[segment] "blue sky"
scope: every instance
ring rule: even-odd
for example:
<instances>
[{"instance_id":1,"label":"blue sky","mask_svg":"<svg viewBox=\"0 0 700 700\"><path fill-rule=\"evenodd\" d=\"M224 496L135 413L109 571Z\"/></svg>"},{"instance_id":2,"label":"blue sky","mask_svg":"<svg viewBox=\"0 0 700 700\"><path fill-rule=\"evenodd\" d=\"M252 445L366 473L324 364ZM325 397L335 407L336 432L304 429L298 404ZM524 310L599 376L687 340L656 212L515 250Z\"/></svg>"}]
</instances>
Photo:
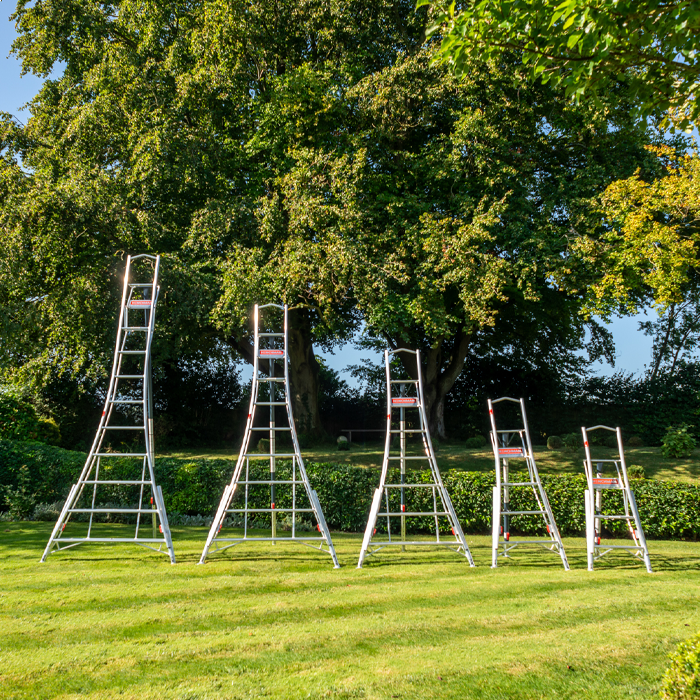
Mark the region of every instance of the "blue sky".
<instances>
[{"instance_id":1,"label":"blue sky","mask_svg":"<svg viewBox=\"0 0 700 700\"><path fill-rule=\"evenodd\" d=\"M14 24L8 20L15 8L15 0L0 0L0 110L14 114L22 123L27 119L28 111L19 109L35 95L41 84L41 80L31 74L20 77L21 67L17 60L8 56L15 35ZM651 340L638 331L638 321L646 318L642 315L638 317L617 319L610 325L616 345L616 366L614 370L609 364L597 364L594 368L597 374L608 375L619 369L636 373L643 371L645 364L649 364L651 359ZM350 364L357 364L363 356L380 363L381 357L365 351L359 351L350 344L336 351L334 355L322 353L332 368L341 371ZM655 317L656 313L652 311L650 317Z\"/></svg>"}]
</instances>

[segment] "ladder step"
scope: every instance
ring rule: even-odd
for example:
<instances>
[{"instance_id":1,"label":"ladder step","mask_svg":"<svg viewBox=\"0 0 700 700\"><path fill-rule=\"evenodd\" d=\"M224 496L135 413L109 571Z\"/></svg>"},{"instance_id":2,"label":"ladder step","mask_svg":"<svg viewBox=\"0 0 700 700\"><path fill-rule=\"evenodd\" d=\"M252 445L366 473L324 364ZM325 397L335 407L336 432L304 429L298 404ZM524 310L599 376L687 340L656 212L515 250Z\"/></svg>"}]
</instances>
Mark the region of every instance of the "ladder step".
<instances>
[{"instance_id":1,"label":"ladder step","mask_svg":"<svg viewBox=\"0 0 700 700\"><path fill-rule=\"evenodd\" d=\"M139 379L143 380L144 379L144 375L129 375L125 374L123 375L115 375L115 378L120 379Z\"/></svg>"},{"instance_id":2,"label":"ladder step","mask_svg":"<svg viewBox=\"0 0 700 700\"><path fill-rule=\"evenodd\" d=\"M109 457L107 458L116 457L135 457L144 458L148 456L147 453L95 453L94 456L99 457Z\"/></svg>"},{"instance_id":3,"label":"ladder step","mask_svg":"<svg viewBox=\"0 0 700 700\"><path fill-rule=\"evenodd\" d=\"M284 333L258 333L258 337L284 337Z\"/></svg>"},{"instance_id":4,"label":"ladder step","mask_svg":"<svg viewBox=\"0 0 700 700\"><path fill-rule=\"evenodd\" d=\"M127 400L109 400L108 403L113 404L142 404L146 403L144 399L134 400L136 399L129 399Z\"/></svg>"},{"instance_id":5,"label":"ladder step","mask_svg":"<svg viewBox=\"0 0 700 700\"><path fill-rule=\"evenodd\" d=\"M227 509L226 513L304 513L314 513L313 509L309 508L274 508L276 509L268 508L250 508L246 509Z\"/></svg>"},{"instance_id":6,"label":"ladder step","mask_svg":"<svg viewBox=\"0 0 700 700\"><path fill-rule=\"evenodd\" d=\"M149 288L153 286L153 284L151 283L129 283L128 287L137 288Z\"/></svg>"},{"instance_id":7,"label":"ladder step","mask_svg":"<svg viewBox=\"0 0 700 700\"><path fill-rule=\"evenodd\" d=\"M397 456L388 456L388 458L386 459L393 460L423 460L428 459L430 458L426 455L422 456L403 456L405 457Z\"/></svg>"},{"instance_id":8,"label":"ladder step","mask_svg":"<svg viewBox=\"0 0 700 700\"><path fill-rule=\"evenodd\" d=\"M159 539L139 537L125 538L108 538L86 537L87 538L71 537L73 538L59 536L54 540L59 543L70 542L96 542L115 543L119 542L128 543L140 542L157 543L164 543L166 539L162 538Z\"/></svg>"},{"instance_id":9,"label":"ladder step","mask_svg":"<svg viewBox=\"0 0 700 700\"><path fill-rule=\"evenodd\" d=\"M545 510L523 511L518 511L502 510L502 516L525 515L534 515L545 514Z\"/></svg>"},{"instance_id":10,"label":"ladder step","mask_svg":"<svg viewBox=\"0 0 700 700\"><path fill-rule=\"evenodd\" d=\"M608 520L634 520L634 516L630 514L631 515L604 515L596 514L593 516L597 519Z\"/></svg>"},{"instance_id":11,"label":"ladder step","mask_svg":"<svg viewBox=\"0 0 700 700\"><path fill-rule=\"evenodd\" d=\"M271 455L268 453L246 453L243 457L253 457L269 459L270 457L281 458L285 458L296 457L296 453L276 453Z\"/></svg>"},{"instance_id":12,"label":"ladder step","mask_svg":"<svg viewBox=\"0 0 700 700\"><path fill-rule=\"evenodd\" d=\"M265 432L274 431L291 431L291 427L271 427L251 427L250 430L253 431L267 431Z\"/></svg>"},{"instance_id":13,"label":"ladder step","mask_svg":"<svg viewBox=\"0 0 700 700\"><path fill-rule=\"evenodd\" d=\"M432 483L422 483L418 484L416 483L394 484L385 484L381 487L384 488L439 488L438 484Z\"/></svg>"},{"instance_id":14,"label":"ladder step","mask_svg":"<svg viewBox=\"0 0 700 700\"><path fill-rule=\"evenodd\" d=\"M396 517L400 516L415 517L423 517L446 516L450 514L447 512L443 512L434 511L430 512L382 512L378 513L377 517Z\"/></svg>"},{"instance_id":15,"label":"ladder step","mask_svg":"<svg viewBox=\"0 0 700 700\"><path fill-rule=\"evenodd\" d=\"M282 484L286 485L291 484L304 484L303 480L240 480L236 482L239 485L277 485Z\"/></svg>"},{"instance_id":16,"label":"ladder step","mask_svg":"<svg viewBox=\"0 0 700 700\"><path fill-rule=\"evenodd\" d=\"M150 485L153 483L149 480L145 481L141 480L121 481L97 480L89 480L82 483L89 485Z\"/></svg>"},{"instance_id":17,"label":"ladder step","mask_svg":"<svg viewBox=\"0 0 700 700\"><path fill-rule=\"evenodd\" d=\"M103 426L102 430L145 430L145 426Z\"/></svg>"},{"instance_id":18,"label":"ladder step","mask_svg":"<svg viewBox=\"0 0 700 700\"><path fill-rule=\"evenodd\" d=\"M399 429L396 430L390 430L391 435L392 434L409 433L420 433L427 434L427 430L419 429L407 429L403 431Z\"/></svg>"},{"instance_id":19,"label":"ladder step","mask_svg":"<svg viewBox=\"0 0 700 700\"><path fill-rule=\"evenodd\" d=\"M148 331L150 327L148 326L124 326L120 329L126 331Z\"/></svg>"},{"instance_id":20,"label":"ladder step","mask_svg":"<svg viewBox=\"0 0 700 700\"><path fill-rule=\"evenodd\" d=\"M418 385L418 381L416 380L412 380L408 379L406 380L390 380L391 385L392 384L413 384Z\"/></svg>"},{"instance_id":21,"label":"ladder step","mask_svg":"<svg viewBox=\"0 0 700 700\"><path fill-rule=\"evenodd\" d=\"M283 377L262 377L257 379L258 382L276 382L281 383L285 381Z\"/></svg>"},{"instance_id":22,"label":"ladder step","mask_svg":"<svg viewBox=\"0 0 700 700\"><path fill-rule=\"evenodd\" d=\"M539 484L536 482L502 482L502 486L517 487L531 486L535 486Z\"/></svg>"},{"instance_id":23,"label":"ladder step","mask_svg":"<svg viewBox=\"0 0 700 700\"><path fill-rule=\"evenodd\" d=\"M513 434L517 433L519 434L521 433L525 430L521 428L522 429L515 429L497 430L496 432L499 434Z\"/></svg>"},{"instance_id":24,"label":"ladder step","mask_svg":"<svg viewBox=\"0 0 700 700\"><path fill-rule=\"evenodd\" d=\"M119 349L118 354L145 354L147 350L120 350Z\"/></svg>"},{"instance_id":25,"label":"ladder step","mask_svg":"<svg viewBox=\"0 0 700 700\"><path fill-rule=\"evenodd\" d=\"M146 514L154 512L152 509L148 509L138 508L134 509L122 508L72 508L67 512L76 513L144 513Z\"/></svg>"},{"instance_id":26,"label":"ladder step","mask_svg":"<svg viewBox=\"0 0 700 700\"><path fill-rule=\"evenodd\" d=\"M254 405L257 406L286 406L286 402L264 402L256 401Z\"/></svg>"}]
</instances>

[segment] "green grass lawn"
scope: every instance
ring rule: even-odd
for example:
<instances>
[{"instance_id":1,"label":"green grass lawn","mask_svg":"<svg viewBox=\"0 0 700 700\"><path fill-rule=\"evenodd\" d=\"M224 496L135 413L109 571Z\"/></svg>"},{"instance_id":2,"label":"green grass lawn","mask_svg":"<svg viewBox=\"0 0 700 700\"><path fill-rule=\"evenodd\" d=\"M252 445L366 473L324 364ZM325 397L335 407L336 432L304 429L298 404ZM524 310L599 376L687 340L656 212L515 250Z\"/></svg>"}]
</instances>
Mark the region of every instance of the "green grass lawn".
<instances>
[{"instance_id":1,"label":"green grass lawn","mask_svg":"<svg viewBox=\"0 0 700 700\"><path fill-rule=\"evenodd\" d=\"M647 477L692 482L700 481L700 449L696 450L692 457L685 459L673 459L665 458L658 447L626 448L625 453L628 465L643 465ZM381 468L384 445L378 442L351 444L349 452L338 451L335 445L317 446L302 450L304 460L315 462L331 462ZM493 453L490 449L476 450L465 449L462 443L447 442L438 446L436 457L441 470L455 469L469 471L489 471L494 469ZM583 473L583 449L576 452L552 451L544 447L535 447L535 456L539 471L544 474L569 473ZM234 448L225 449L183 450L164 454L183 457L237 458L238 454ZM610 458L617 456L617 450L601 447L594 447L593 457ZM517 468L519 462L515 460L511 463Z\"/></svg>"},{"instance_id":2,"label":"green grass lawn","mask_svg":"<svg viewBox=\"0 0 700 700\"><path fill-rule=\"evenodd\" d=\"M175 698L182 700L225 698L561 698L606 700L656 697L669 651L700 628L700 543L651 541L650 546L655 573L649 576L641 564L621 555L587 573L582 539L564 540L573 571L563 572L558 556L526 549L496 570L490 569L489 538L468 537L478 567L471 570L463 559L448 551L389 552L360 571L355 568L361 536L337 534L333 536L343 568L334 571L329 556L296 545L244 545L212 558L205 566L196 566L207 531L202 528L173 528L178 564L172 567L164 556L131 546L85 546L50 556L46 564L37 563L52 526L47 523L0 523L0 695L4 698Z\"/></svg>"}]
</instances>

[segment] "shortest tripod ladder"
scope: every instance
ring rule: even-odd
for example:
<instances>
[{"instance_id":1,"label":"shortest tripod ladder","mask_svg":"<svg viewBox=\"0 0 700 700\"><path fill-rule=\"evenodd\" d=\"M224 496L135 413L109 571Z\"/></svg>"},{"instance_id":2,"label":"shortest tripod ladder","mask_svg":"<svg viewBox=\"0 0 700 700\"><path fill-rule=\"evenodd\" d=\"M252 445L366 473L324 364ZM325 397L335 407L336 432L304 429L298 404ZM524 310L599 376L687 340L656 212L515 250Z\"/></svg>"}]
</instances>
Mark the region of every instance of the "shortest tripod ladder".
<instances>
[{"instance_id":1,"label":"shortest tripod ladder","mask_svg":"<svg viewBox=\"0 0 700 700\"><path fill-rule=\"evenodd\" d=\"M622 550L627 551L644 562L648 572L652 573L649 553L634 494L630 487L627 471L620 428L599 425L591 428L582 427L585 455L584 465L588 487L585 492L586 541L587 545L588 571L594 570L594 562L613 550ZM591 456L589 433L599 429L611 431L616 434L619 459L597 459L594 466ZM602 521L626 520L634 545L601 545ZM622 492L624 514L602 514L602 493L609 490L618 490ZM604 477L603 472L604 464L612 464L617 472L615 477Z\"/></svg>"},{"instance_id":2,"label":"shortest tripod ladder","mask_svg":"<svg viewBox=\"0 0 700 700\"><path fill-rule=\"evenodd\" d=\"M565 569L570 570L561 538L545 491L542 485L534 458L525 409L524 400L503 397L495 400L487 400L492 430L491 439L495 460L496 485L493 490L492 549L492 568L496 568L501 544L503 549L499 556L509 557L509 552L517 546L526 545L536 545L559 554ZM512 516L540 516L544 519L549 539L511 541L509 528ZM513 429L501 430L497 429L494 409L495 403L512 402L518 405L522 421L522 427ZM537 510L512 510L510 506L511 489L531 488L537 505ZM528 472L528 481L510 482L509 461L515 458L525 459Z\"/></svg>"},{"instance_id":3,"label":"shortest tripod ladder","mask_svg":"<svg viewBox=\"0 0 700 700\"><path fill-rule=\"evenodd\" d=\"M203 564L210 553L219 552L244 542L296 542L330 554L335 568L339 568L338 560L316 491L311 488L300 450L293 418L288 368L288 306L269 305L254 307L254 364L250 405L242 445L231 482L226 486L206 541L199 564ZM282 311L281 323L266 322L268 332L261 332L260 311L266 309ZM267 434L269 441L268 453L253 450L252 439L261 433ZM313 516L318 534L303 531L305 516ZM269 426L255 425L258 410L269 414ZM240 528L244 531L223 536L219 533L224 526ZM253 529L268 529L272 529L270 536L251 533ZM290 535L278 535L277 527L290 529ZM278 452L279 441L284 441L288 445ZM264 474L262 466L269 462L269 472ZM277 421L283 416L282 425Z\"/></svg>"},{"instance_id":4,"label":"shortest tripod ladder","mask_svg":"<svg viewBox=\"0 0 700 700\"><path fill-rule=\"evenodd\" d=\"M362 567L365 557L376 553L387 546L401 546L403 551L407 545L433 545L444 546L464 555L473 567L474 562L448 493L443 483L435 457L425 413L420 355L418 350L397 349L392 351L385 350L385 359L387 386L387 421L385 450L379 487L375 491L359 558L358 568ZM400 352L414 354L416 358L417 380L391 379L390 356ZM436 540L407 540L406 535L406 518L433 518ZM430 481L419 483L407 483L406 478L406 461L428 462L432 477ZM421 437L423 455L408 455L406 447L407 437L410 433ZM406 428L406 412L410 409L417 409L417 427ZM392 461L399 466L399 482L389 483L389 465ZM386 535L376 540L378 518L386 518ZM446 524L450 527L454 539L443 540L440 536L440 526ZM392 537L391 519L400 520L400 537ZM419 502L426 499L431 507L422 510L418 504L407 508L407 501ZM392 428L392 413L397 408L399 415L398 428ZM398 454L392 454L392 437L398 435ZM421 500L419 492L428 497ZM383 498L385 508L380 512ZM398 388L398 396L394 393L393 388Z\"/></svg>"},{"instance_id":5,"label":"shortest tripod ladder","mask_svg":"<svg viewBox=\"0 0 700 700\"><path fill-rule=\"evenodd\" d=\"M174 565L175 557L161 487L156 484L154 472L153 405L151 382L151 350L158 293L159 256L139 255L127 258L112 373L99 426L85 465L77 481L72 487L41 559L43 563L52 550L59 551L85 543L131 543L167 554ZM132 537L114 536L114 526L109 524L114 519L136 525Z\"/></svg>"}]
</instances>

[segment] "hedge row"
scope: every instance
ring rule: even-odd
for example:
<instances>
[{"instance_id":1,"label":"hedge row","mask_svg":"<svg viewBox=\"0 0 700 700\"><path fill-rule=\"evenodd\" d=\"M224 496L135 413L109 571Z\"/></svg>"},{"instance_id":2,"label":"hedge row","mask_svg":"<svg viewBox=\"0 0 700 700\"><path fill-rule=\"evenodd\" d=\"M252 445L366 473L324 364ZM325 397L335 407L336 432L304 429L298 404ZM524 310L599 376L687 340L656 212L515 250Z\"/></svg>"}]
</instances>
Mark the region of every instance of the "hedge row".
<instances>
[{"instance_id":1,"label":"hedge row","mask_svg":"<svg viewBox=\"0 0 700 700\"><path fill-rule=\"evenodd\" d=\"M50 503L64 499L83 466L85 455L37 443L0 440L0 484L16 490L19 477L38 503ZM167 510L172 513L209 516L214 512L226 483L230 480L234 463L230 460L170 458L156 458L156 478L163 491ZM329 526L336 530L358 532L364 529L374 490L378 482L378 470L335 464L307 464L307 471L312 485L318 493ZM634 490L647 536L651 538L698 538L700 534L700 486L654 479L634 481ZM487 533L490 527L494 473L449 471L443 477L462 525L469 533ZM581 475L542 475L543 481L558 525L563 535L580 537L585 529L584 500L585 478ZM542 519L518 516L512 518L511 532L515 534L545 534ZM106 478L133 478L134 463L127 460L113 459L103 469L102 476ZM432 494L430 489L407 489L407 510L418 510L431 506ZM136 495L121 487L99 491L100 503L126 504ZM536 506L530 489L515 489L511 498L512 509L530 510ZM269 508L269 488L250 487L250 506ZM621 512L621 492L607 492L604 499L605 513ZM430 518L409 518L407 525L411 530L431 530L435 524ZM627 530L621 522L608 523L608 533L624 536ZM408 482L427 482L430 478L429 472L415 472L408 475ZM278 508L291 504L291 494L279 490L276 499ZM269 467L261 465L252 468L251 478L265 478ZM280 479L289 475L290 464L280 463L277 468ZM298 494L298 504L304 504L304 496ZM238 497L242 499L243 489L239 489ZM391 496L398 499L398 490Z\"/></svg>"}]
</instances>

